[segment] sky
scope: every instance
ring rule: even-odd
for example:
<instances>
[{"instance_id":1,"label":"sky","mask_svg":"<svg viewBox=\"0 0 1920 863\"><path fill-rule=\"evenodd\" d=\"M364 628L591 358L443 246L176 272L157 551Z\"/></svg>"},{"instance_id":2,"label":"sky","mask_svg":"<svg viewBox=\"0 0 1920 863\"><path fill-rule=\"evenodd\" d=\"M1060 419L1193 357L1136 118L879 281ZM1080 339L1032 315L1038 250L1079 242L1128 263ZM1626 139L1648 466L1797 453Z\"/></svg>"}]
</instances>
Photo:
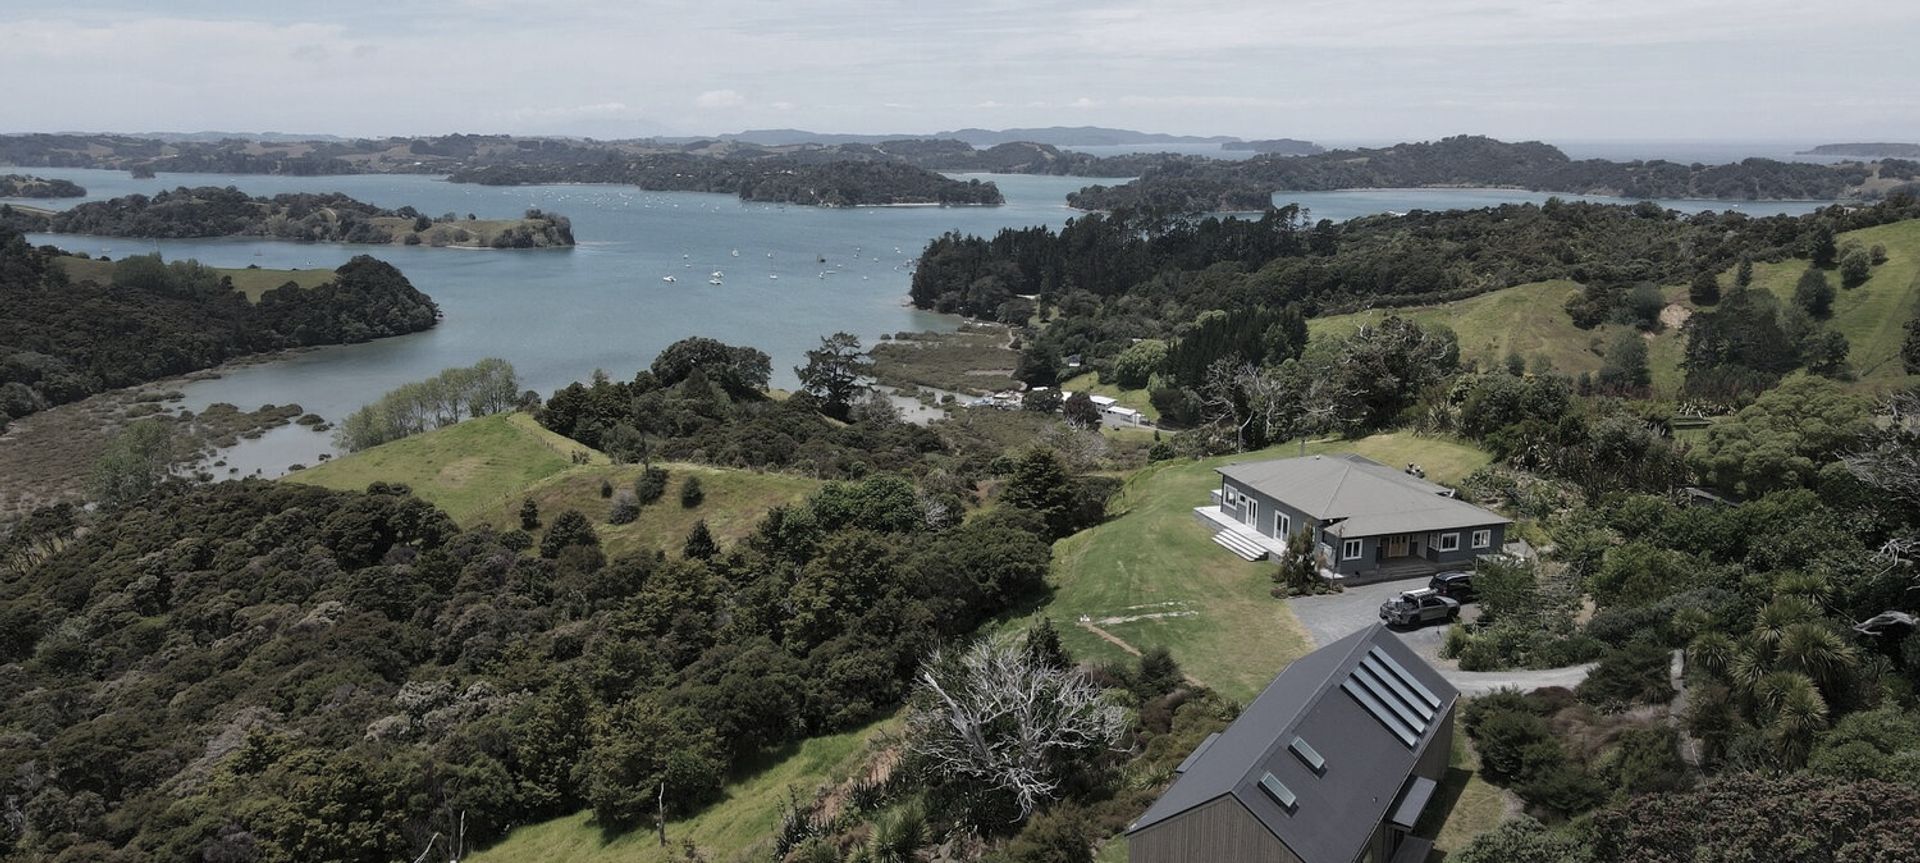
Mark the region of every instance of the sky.
<instances>
[{"instance_id":1,"label":"sky","mask_svg":"<svg viewBox=\"0 0 1920 863\"><path fill-rule=\"evenodd\" d=\"M273 131L365 136L472 132L630 137L788 127L830 132L923 133L962 127L1097 125L1181 133L1344 141L1416 140L1463 133L1546 140L1920 140L1920 3L1913 0L1455 0L687 0L252 0L0 0L1 131Z\"/></svg>"}]
</instances>

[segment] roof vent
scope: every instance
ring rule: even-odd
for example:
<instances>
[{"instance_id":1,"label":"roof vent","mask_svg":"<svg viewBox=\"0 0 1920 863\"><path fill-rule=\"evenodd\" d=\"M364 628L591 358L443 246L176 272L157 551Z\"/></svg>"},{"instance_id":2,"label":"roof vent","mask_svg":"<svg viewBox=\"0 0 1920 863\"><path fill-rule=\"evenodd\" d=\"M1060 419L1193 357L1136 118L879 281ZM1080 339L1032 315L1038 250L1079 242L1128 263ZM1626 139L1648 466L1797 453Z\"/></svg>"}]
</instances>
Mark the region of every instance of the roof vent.
<instances>
[{"instance_id":1,"label":"roof vent","mask_svg":"<svg viewBox=\"0 0 1920 863\"><path fill-rule=\"evenodd\" d=\"M1291 815L1297 808L1297 796L1285 785L1271 773L1264 773L1259 782L1260 787L1266 795Z\"/></svg>"}]
</instances>

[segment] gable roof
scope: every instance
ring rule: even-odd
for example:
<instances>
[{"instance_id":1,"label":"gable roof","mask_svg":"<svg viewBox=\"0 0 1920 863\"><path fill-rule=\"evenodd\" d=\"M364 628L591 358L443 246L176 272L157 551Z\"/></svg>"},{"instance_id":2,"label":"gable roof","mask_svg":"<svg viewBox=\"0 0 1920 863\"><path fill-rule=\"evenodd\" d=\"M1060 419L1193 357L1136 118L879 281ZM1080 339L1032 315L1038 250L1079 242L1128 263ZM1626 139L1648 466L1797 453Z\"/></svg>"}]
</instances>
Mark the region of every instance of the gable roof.
<instances>
[{"instance_id":1,"label":"gable roof","mask_svg":"<svg viewBox=\"0 0 1920 863\"><path fill-rule=\"evenodd\" d=\"M1431 531L1510 523L1508 518L1452 497L1449 489L1353 454L1313 456L1231 464L1216 469L1221 475L1287 504L1315 520L1329 523L1327 530L1337 536L1354 537Z\"/></svg>"},{"instance_id":2,"label":"gable roof","mask_svg":"<svg viewBox=\"0 0 1920 863\"><path fill-rule=\"evenodd\" d=\"M1233 724L1192 757L1175 783L1129 829L1129 834L1146 829L1229 794L1305 863L1352 861L1397 802L1410 774L1460 693L1381 624L1375 624L1298 659L1279 674ZM1278 785L1273 792L1262 786L1265 780ZM1317 770L1311 763L1316 755L1323 765ZM1291 807L1279 801L1291 794Z\"/></svg>"}]
</instances>

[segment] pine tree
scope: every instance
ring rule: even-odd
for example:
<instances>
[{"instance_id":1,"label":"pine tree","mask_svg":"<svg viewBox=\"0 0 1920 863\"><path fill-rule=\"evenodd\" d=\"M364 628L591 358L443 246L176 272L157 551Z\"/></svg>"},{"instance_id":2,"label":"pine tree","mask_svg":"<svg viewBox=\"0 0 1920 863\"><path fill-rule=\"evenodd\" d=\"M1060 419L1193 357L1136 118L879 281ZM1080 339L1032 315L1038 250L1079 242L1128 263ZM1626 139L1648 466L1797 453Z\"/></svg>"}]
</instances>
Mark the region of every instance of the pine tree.
<instances>
[{"instance_id":1,"label":"pine tree","mask_svg":"<svg viewBox=\"0 0 1920 863\"><path fill-rule=\"evenodd\" d=\"M698 520L690 531L683 545L683 556L688 559L710 560L718 555L719 548L705 520Z\"/></svg>"}]
</instances>

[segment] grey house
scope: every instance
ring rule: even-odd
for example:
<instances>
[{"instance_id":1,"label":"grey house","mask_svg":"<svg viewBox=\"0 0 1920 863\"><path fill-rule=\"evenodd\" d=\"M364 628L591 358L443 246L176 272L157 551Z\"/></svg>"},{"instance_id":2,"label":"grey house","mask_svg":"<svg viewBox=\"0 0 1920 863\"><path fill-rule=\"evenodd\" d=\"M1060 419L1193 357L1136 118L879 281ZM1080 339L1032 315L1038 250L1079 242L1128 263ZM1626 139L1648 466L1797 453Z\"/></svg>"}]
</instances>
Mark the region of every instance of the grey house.
<instances>
[{"instance_id":1,"label":"grey house","mask_svg":"<svg viewBox=\"0 0 1920 863\"><path fill-rule=\"evenodd\" d=\"M1448 766L1458 691L1398 639L1377 623L1295 661L1224 731L1208 739L1180 765L1175 783L1127 830L1130 863L1416 863L1424 859L1432 843L1409 835Z\"/></svg>"},{"instance_id":2,"label":"grey house","mask_svg":"<svg viewBox=\"0 0 1920 863\"><path fill-rule=\"evenodd\" d=\"M1511 520L1453 497L1452 490L1357 455L1341 454L1238 463L1218 468L1222 483L1211 507L1202 507L1197 513L1218 530L1215 541L1251 559L1280 552L1299 530L1308 530L1323 574L1332 577L1396 578L1424 576L1440 570L1467 566L1480 556L1501 552Z\"/></svg>"}]
</instances>

